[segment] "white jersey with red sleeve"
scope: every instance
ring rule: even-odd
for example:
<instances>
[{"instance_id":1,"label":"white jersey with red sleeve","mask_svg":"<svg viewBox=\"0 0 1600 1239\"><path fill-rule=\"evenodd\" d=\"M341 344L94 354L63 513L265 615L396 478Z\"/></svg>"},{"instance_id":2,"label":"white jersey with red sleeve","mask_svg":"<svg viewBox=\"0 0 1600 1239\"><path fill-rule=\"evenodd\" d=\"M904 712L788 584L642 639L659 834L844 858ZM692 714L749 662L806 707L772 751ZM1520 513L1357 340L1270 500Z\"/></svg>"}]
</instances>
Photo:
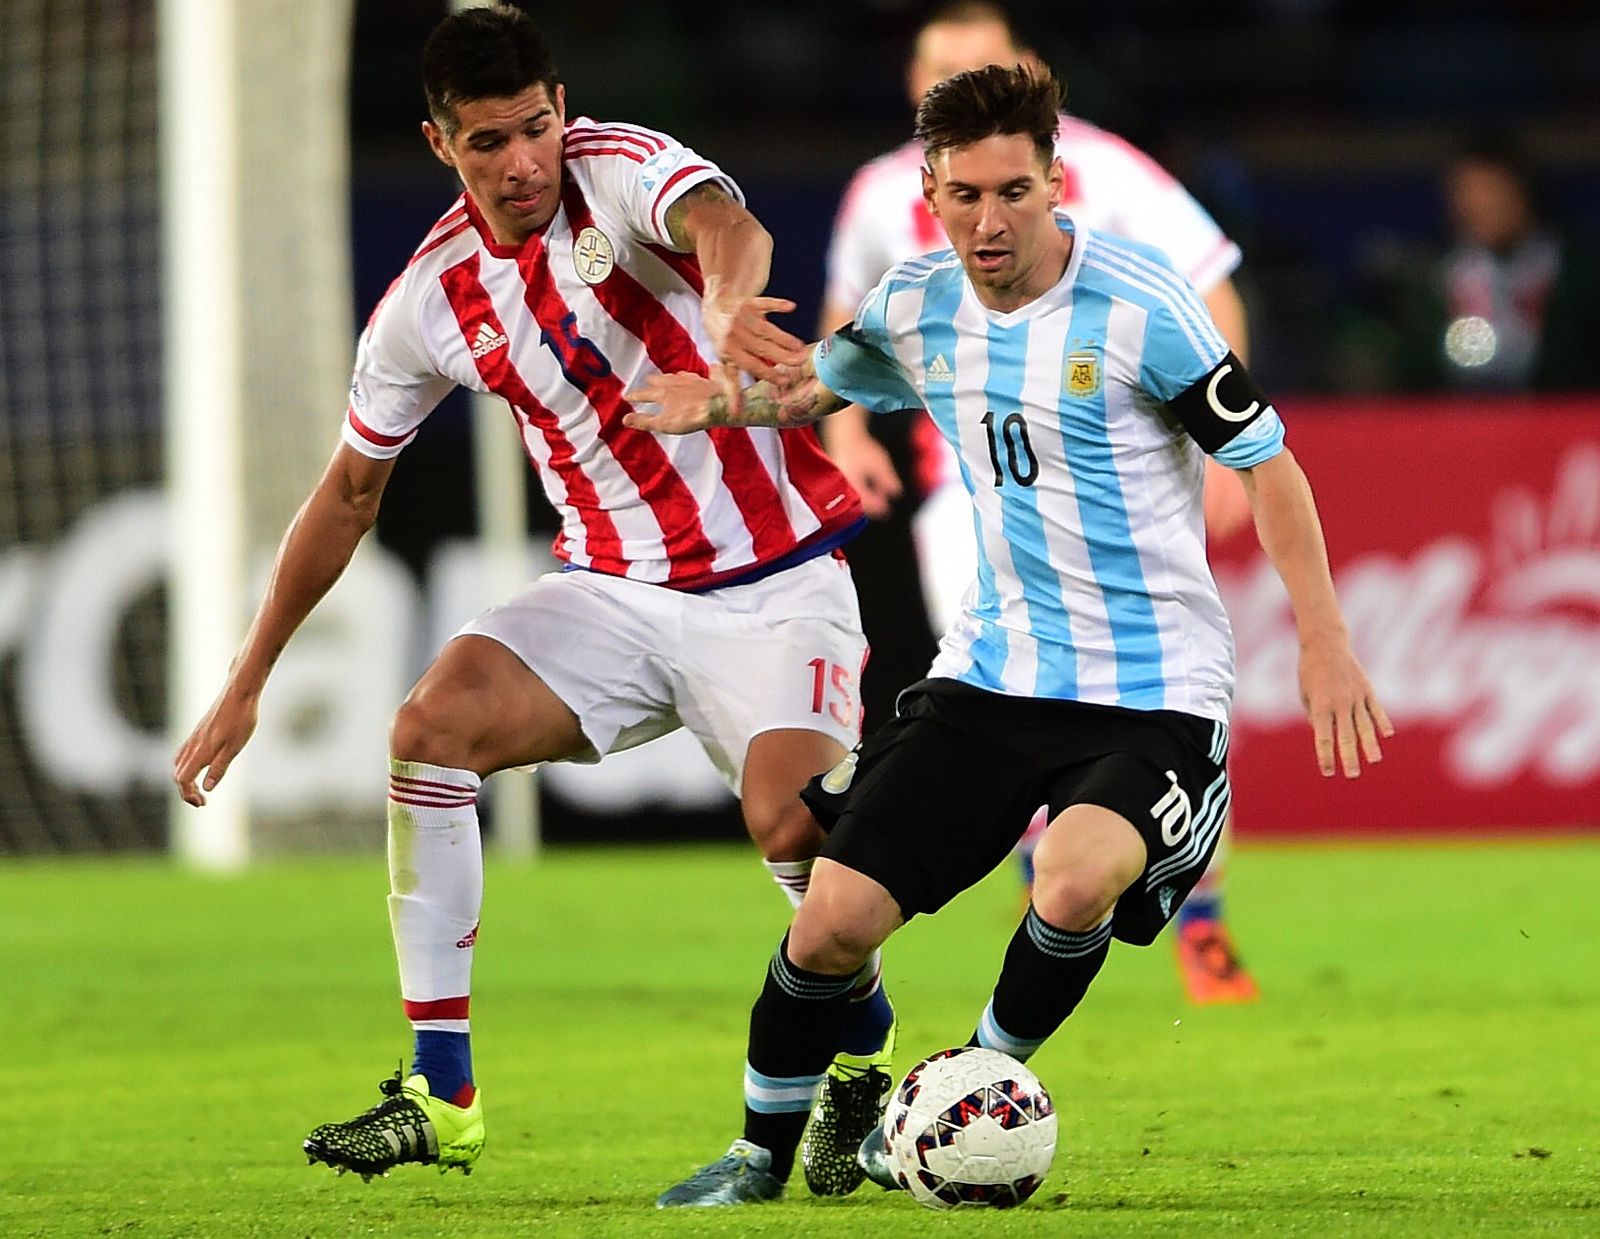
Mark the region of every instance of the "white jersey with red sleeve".
<instances>
[{"instance_id":1,"label":"white jersey with red sleeve","mask_svg":"<svg viewBox=\"0 0 1600 1239\"><path fill-rule=\"evenodd\" d=\"M660 437L621 425L631 406L622 396L658 372L707 371L714 357L701 314L702 277L695 257L674 247L664 219L673 202L697 185L713 181L742 202L738 186L712 163L665 135L646 129L579 118L565 130L560 205L549 226L517 247L498 245L471 199L463 195L435 225L373 313L360 341L343 438L352 448L376 459L397 455L454 385L504 397L517 422L524 447L561 522L554 552L570 565L684 589L704 588L828 549L849 537L862 518L858 499L810 435L725 427L700 436Z\"/></svg>"},{"instance_id":2,"label":"white jersey with red sleeve","mask_svg":"<svg viewBox=\"0 0 1600 1239\"><path fill-rule=\"evenodd\" d=\"M1069 115L1061 115L1055 147L1064 169L1061 209L1076 222L1096 231L1118 234L1162 249L1175 267L1203 296L1229 276L1241 262L1241 252L1187 190L1148 155L1118 136ZM920 145L913 141L864 165L851 179L837 215L828 256L825 301L854 310L893 266L909 258L949 246L940 222L926 209L920 173L925 161ZM919 487L924 494L960 479L954 456L926 418L918 421L913 441Z\"/></svg>"},{"instance_id":3,"label":"white jersey with red sleeve","mask_svg":"<svg viewBox=\"0 0 1600 1239\"><path fill-rule=\"evenodd\" d=\"M1239 250L1187 190L1150 157L1126 141L1087 122L1063 114L1055 144L1065 172L1061 209L1076 221L1095 230L1120 234L1163 250L1180 273L1203 295L1231 274L1242 258ZM928 212L922 193L920 170L924 165L922 148L913 141L864 165L849 182L836 219L828 257L826 301L855 309L890 268L908 258L949 246L940 223Z\"/></svg>"}]
</instances>

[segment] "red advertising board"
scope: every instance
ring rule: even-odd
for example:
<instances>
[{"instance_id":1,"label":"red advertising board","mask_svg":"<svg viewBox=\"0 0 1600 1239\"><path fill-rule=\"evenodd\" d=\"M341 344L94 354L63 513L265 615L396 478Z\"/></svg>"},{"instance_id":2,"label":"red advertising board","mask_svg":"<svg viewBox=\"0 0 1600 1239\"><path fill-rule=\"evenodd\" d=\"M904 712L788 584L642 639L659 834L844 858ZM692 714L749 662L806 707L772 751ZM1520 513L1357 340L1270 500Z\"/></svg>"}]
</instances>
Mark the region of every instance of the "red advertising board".
<instances>
[{"instance_id":1,"label":"red advertising board","mask_svg":"<svg viewBox=\"0 0 1600 1239\"><path fill-rule=\"evenodd\" d=\"M1600 399L1456 401L1290 401L1284 409L1289 444L1311 480L1326 533L1335 580L1356 647L1397 729L1381 764L1355 781L1320 776L1298 698L1295 633L1286 598L1249 531L1213 546L1212 559L1232 619L1239 653L1232 753L1239 833L1529 831L1600 827Z\"/></svg>"}]
</instances>

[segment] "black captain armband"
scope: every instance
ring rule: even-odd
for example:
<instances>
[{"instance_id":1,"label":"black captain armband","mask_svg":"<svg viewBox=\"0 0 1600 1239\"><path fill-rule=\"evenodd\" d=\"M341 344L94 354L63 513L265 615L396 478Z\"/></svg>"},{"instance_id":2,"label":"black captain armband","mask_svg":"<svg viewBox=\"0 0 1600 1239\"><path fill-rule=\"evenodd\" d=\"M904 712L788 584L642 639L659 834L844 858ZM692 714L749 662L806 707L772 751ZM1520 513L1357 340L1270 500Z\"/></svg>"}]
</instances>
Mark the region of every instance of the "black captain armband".
<instances>
[{"instance_id":1,"label":"black captain armband","mask_svg":"<svg viewBox=\"0 0 1600 1239\"><path fill-rule=\"evenodd\" d=\"M1208 453L1214 453L1230 442L1271 408L1270 402L1231 349L1211 372L1169 401L1167 405L1189 434Z\"/></svg>"}]
</instances>

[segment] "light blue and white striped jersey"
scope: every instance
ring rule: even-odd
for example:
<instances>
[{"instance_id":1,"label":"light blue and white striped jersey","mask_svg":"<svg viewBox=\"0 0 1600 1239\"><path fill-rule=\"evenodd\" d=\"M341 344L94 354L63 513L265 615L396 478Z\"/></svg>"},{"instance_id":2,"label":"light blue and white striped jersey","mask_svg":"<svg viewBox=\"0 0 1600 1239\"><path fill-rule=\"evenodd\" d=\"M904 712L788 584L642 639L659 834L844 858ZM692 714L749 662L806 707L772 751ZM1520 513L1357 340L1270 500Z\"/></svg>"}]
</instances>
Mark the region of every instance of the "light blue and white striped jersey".
<instances>
[{"instance_id":1,"label":"light blue and white striped jersey","mask_svg":"<svg viewBox=\"0 0 1600 1239\"><path fill-rule=\"evenodd\" d=\"M1202 301L1157 248L1079 227L1058 213L1059 225L1076 236L1063 278L1043 296L1007 314L990 310L979 300L952 249L909 260L892 269L863 303L852 326L822 342L814 353L817 375L829 389L877 413L924 406L960 458L962 475L974 503L979 568L958 619L944 635L931 673L1000 693L1183 712L1226 722L1233 690L1232 634L1206 559L1202 509L1203 453L1165 404L1210 374L1229 351ZM1282 451L1284 433L1278 414L1269 406L1214 456L1235 469L1256 465Z\"/></svg>"}]
</instances>

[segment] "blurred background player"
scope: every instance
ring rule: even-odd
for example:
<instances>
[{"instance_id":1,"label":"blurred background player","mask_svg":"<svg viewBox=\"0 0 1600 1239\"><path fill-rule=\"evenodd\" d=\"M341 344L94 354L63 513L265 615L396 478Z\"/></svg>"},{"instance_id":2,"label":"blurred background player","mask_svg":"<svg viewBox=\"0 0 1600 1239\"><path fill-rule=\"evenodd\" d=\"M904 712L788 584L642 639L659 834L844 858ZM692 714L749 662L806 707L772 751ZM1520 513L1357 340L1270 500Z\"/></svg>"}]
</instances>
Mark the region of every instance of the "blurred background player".
<instances>
[{"instance_id":1,"label":"blurred background player","mask_svg":"<svg viewBox=\"0 0 1600 1239\"><path fill-rule=\"evenodd\" d=\"M797 795L807 779L839 761L860 733L856 686L867 653L849 570L835 549L864 523L855 495L812 440L741 429L671 445L623 426L625 389L663 371L717 372L736 391L740 370L770 375L775 361L803 358L802 343L766 319L793 304L759 295L768 281L772 242L726 173L663 133L567 116L564 89L537 27L513 7L470 9L442 21L423 49L427 142L465 187L379 303L360 341L342 445L284 537L265 597L220 696L177 753L174 777L186 802L200 806L253 732L262 689L286 642L341 574L374 519L397 458L429 414L455 385L504 397L561 523L555 551L566 565L469 623L441 652L396 713L390 737L389 906L406 1015L416 1034L411 1075L383 1082L384 1101L353 1121L321 1125L304 1143L310 1158L369 1176L408 1161L471 1168L484 1144L483 1102L474 1082L467 1017L484 879L476 800L482 779L512 766L598 758L687 726L741 800L745 823L778 883L797 905L822 836ZM865 971L854 1008L862 1024L842 1042L867 1057L892 1045L892 1016L874 967ZM862 1108L861 1135L879 1111L876 1094Z\"/></svg>"},{"instance_id":2,"label":"blurred background player","mask_svg":"<svg viewBox=\"0 0 1600 1239\"><path fill-rule=\"evenodd\" d=\"M1077 222L1160 247L1201 294L1220 332L1239 357L1248 358L1247 322L1243 303L1230 277L1242 258L1239 250L1188 192L1149 157L1119 137L1063 113L1056 142L1064 173L1061 207ZM860 168L846 189L830 243L821 333L827 335L849 322L862 299L896 262L948 245L943 232L925 204L921 186L922 150L914 140ZM935 631L949 627L976 575L974 516L955 455L925 415L919 413L912 437L921 504L913 518L912 531L927 610ZM993 64L1032 62L1004 8L979 1L941 7L918 29L906 78L913 107L934 85L958 73ZM1258 996L1257 984L1242 964L1222 916L1226 835L1208 872L1179 913L1176 949L1181 977L1192 1000L1203 1003L1248 1001ZM821 422L822 441L857 490L869 517L882 518L904 487L889 454L873 436L865 410L853 406ZM1204 507L1211 536L1224 537L1249 520L1249 505L1235 473L1208 461ZM1046 821L1038 812L1018 846L1025 882L1032 880L1032 852Z\"/></svg>"}]
</instances>

